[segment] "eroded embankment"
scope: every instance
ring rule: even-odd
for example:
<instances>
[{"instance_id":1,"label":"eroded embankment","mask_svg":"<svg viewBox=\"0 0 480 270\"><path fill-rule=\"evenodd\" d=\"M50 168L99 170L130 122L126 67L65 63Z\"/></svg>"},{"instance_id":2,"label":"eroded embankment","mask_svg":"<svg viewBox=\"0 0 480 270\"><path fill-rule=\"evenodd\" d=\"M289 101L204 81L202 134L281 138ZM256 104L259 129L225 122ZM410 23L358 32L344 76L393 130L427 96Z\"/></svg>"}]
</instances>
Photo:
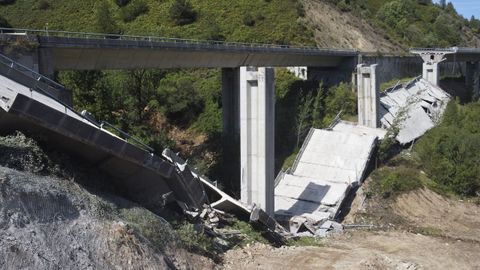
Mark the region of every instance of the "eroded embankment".
<instances>
[{"instance_id":1,"label":"eroded embankment","mask_svg":"<svg viewBox=\"0 0 480 270\"><path fill-rule=\"evenodd\" d=\"M109 195L101 190L102 175L93 173L90 168L83 165L77 165L71 160L64 160L70 167L52 161L51 156L44 153L36 143L21 134L0 138L0 259L0 269L168 269L172 268L187 269L196 264L197 259L185 251L172 228L165 220L137 205L113 195Z\"/></svg>"}]
</instances>

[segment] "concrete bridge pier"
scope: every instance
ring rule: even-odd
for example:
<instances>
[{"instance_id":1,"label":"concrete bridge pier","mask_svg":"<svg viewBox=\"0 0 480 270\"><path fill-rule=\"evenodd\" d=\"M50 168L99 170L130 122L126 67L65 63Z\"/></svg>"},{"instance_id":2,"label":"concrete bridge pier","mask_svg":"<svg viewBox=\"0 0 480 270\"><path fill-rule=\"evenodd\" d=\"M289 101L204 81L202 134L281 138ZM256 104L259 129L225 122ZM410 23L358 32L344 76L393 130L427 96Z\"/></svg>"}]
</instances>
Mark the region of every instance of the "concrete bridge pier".
<instances>
[{"instance_id":1,"label":"concrete bridge pier","mask_svg":"<svg viewBox=\"0 0 480 270\"><path fill-rule=\"evenodd\" d=\"M471 62L467 62L466 64L466 68L465 83L468 88L472 89L472 94L474 99L478 99L480 96L480 61L475 61Z\"/></svg>"},{"instance_id":2,"label":"concrete bridge pier","mask_svg":"<svg viewBox=\"0 0 480 270\"><path fill-rule=\"evenodd\" d=\"M275 97L274 76L274 69L262 67L258 68L250 67L242 67L235 69L224 69L222 73L223 87L224 146L233 147L226 150L225 154L234 154L238 149L238 138L240 142L239 152L240 156L238 171L225 171L230 175L239 175L240 189L240 197L242 202L259 206L269 214L273 214L274 210L274 118ZM230 161L234 161L237 156L226 157ZM225 179L235 180L234 176Z\"/></svg>"},{"instance_id":3,"label":"concrete bridge pier","mask_svg":"<svg viewBox=\"0 0 480 270\"><path fill-rule=\"evenodd\" d=\"M359 125L373 128L377 128L380 126L379 115L379 80L377 80L377 64L366 66L363 64L357 65L357 83L358 105L358 121Z\"/></svg>"},{"instance_id":4,"label":"concrete bridge pier","mask_svg":"<svg viewBox=\"0 0 480 270\"><path fill-rule=\"evenodd\" d=\"M424 62L423 64L423 68L422 77L434 85L438 85L439 83L439 67L437 62Z\"/></svg>"}]
</instances>

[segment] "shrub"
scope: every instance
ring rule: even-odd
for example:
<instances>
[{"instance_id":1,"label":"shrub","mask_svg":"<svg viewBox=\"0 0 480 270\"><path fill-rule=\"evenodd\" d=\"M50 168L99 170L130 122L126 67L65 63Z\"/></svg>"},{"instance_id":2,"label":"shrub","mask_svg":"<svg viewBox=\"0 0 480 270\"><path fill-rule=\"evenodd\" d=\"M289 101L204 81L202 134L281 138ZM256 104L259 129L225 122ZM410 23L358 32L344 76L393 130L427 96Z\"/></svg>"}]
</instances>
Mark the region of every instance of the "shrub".
<instances>
[{"instance_id":1,"label":"shrub","mask_svg":"<svg viewBox=\"0 0 480 270\"><path fill-rule=\"evenodd\" d=\"M253 16L249 13L245 15L244 14L243 21L244 25L249 26L251 27L255 25L256 22Z\"/></svg>"},{"instance_id":2,"label":"shrub","mask_svg":"<svg viewBox=\"0 0 480 270\"><path fill-rule=\"evenodd\" d=\"M370 191L374 194L380 196L384 198L388 198L396 196L403 193L417 189L423 186L417 170L409 168L403 166L399 166L394 168L386 167L376 171L372 175L373 182L371 182Z\"/></svg>"},{"instance_id":3,"label":"shrub","mask_svg":"<svg viewBox=\"0 0 480 270\"><path fill-rule=\"evenodd\" d=\"M480 132L478 126L480 122L480 103L470 104L463 108L452 100L448 106L444 114L441 125L433 129L424 136L415 147L415 150L419 156L425 171L432 180L441 185L458 194L468 196L473 195L480 190L480 168L478 165L480 162Z\"/></svg>"},{"instance_id":4,"label":"shrub","mask_svg":"<svg viewBox=\"0 0 480 270\"><path fill-rule=\"evenodd\" d=\"M298 1L295 6L297 13L298 17L305 17L306 13L303 5L300 1Z\"/></svg>"},{"instance_id":5,"label":"shrub","mask_svg":"<svg viewBox=\"0 0 480 270\"><path fill-rule=\"evenodd\" d=\"M147 4L145 2L141 1L136 1L138 2L134 2L130 5L121 10L121 16L123 21L126 22L130 22L134 20L139 16L148 12L149 9Z\"/></svg>"},{"instance_id":6,"label":"shrub","mask_svg":"<svg viewBox=\"0 0 480 270\"><path fill-rule=\"evenodd\" d=\"M341 0L341 1L337 3L337 6L341 11L346 12L351 11L351 6L344 1L346 0Z\"/></svg>"},{"instance_id":7,"label":"shrub","mask_svg":"<svg viewBox=\"0 0 480 270\"><path fill-rule=\"evenodd\" d=\"M50 8L51 7L49 2L46 0L40 0L38 3L38 9L42 10L46 10Z\"/></svg>"},{"instance_id":8,"label":"shrub","mask_svg":"<svg viewBox=\"0 0 480 270\"><path fill-rule=\"evenodd\" d=\"M197 17L197 13L193 8L191 4L188 0L175 0L171 7L169 11L171 19L178 25L184 25L189 24L195 22Z\"/></svg>"},{"instance_id":9,"label":"shrub","mask_svg":"<svg viewBox=\"0 0 480 270\"><path fill-rule=\"evenodd\" d=\"M126 5L131 1L129 0L117 0L115 1L118 6L121 7Z\"/></svg>"},{"instance_id":10,"label":"shrub","mask_svg":"<svg viewBox=\"0 0 480 270\"><path fill-rule=\"evenodd\" d=\"M0 5L7 5L15 3L15 0L0 0Z\"/></svg>"},{"instance_id":11,"label":"shrub","mask_svg":"<svg viewBox=\"0 0 480 270\"><path fill-rule=\"evenodd\" d=\"M110 7L107 1L103 0L97 5L95 17L95 23L96 31L100 33L111 34L118 34L120 33L120 29L116 22L112 16L110 11Z\"/></svg>"},{"instance_id":12,"label":"shrub","mask_svg":"<svg viewBox=\"0 0 480 270\"><path fill-rule=\"evenodd\" d=\"M1 17L0 18L0 27L5 28L11 28L11 26L5 18Z\"/></svg>"}]
</instances>

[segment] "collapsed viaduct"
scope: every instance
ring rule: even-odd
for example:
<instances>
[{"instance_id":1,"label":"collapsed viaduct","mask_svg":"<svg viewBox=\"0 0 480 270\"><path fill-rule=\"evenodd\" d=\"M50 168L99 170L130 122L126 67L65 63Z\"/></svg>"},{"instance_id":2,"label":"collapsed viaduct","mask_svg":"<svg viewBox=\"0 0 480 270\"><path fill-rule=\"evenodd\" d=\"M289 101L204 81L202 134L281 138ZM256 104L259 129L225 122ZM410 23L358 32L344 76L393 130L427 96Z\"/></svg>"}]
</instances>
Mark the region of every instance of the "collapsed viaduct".
<instances>
[{"instance_id":1,"label":"collapsed viaduct","mask_svg":"<svg viewBox=\"0 0 480 270\"><path fill-rule=\"evenodd\" d=\"M272 67L305 66L309 68L309 77L325 81L329 84L350 80L358 63L380 62L379 69L390 75L379 79L381 81L408 76L416 76L421 70L420 59L413 56L381 56L369 54L362 56L357 50L339 49L326 49L278 45L207 41L138 36L111 35L57 31L49 31L18 29L0 29L0 40L13 41L26 41L36 45L33 50L10 54L10 57L45 76L53 78L56 71L65 70L106 70L152 68L161 69L190 68L222 68L222 92L224 136L226 155L230 162L236 163L238 175L229 179L239 179L241 183L241 200L246 203L259 205L268 213L273 215L274 163L274 74ZM430 63L433 59L424 58L424 76L432 81L438 82L438 63L445 61L467 62L468 85L478 84L480 51L472 49L458 50L454 53L444 53L436 62L434 75L427 75L425 70L431 71ZM56 97L67 103L71 103L71 96L67 92ZM438 54L432 51L428 57Z\"/></svg>"}]
</instances>

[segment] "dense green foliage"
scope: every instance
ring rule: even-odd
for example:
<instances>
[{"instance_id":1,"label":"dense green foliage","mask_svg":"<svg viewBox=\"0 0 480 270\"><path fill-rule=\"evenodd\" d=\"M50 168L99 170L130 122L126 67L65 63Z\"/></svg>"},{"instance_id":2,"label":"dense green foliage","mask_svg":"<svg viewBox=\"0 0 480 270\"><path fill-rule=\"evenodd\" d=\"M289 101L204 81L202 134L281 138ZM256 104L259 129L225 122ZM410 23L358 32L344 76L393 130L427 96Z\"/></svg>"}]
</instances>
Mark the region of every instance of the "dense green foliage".
<instances>
[{"instance_id":1,"label":"dense green foliage","mask_svg":"<svg viewBox=\"0 0 480 270\"><path fill-rule=\"evenodd\" d=\"M44 10L39 8L36 0L22 0L10 5L3 6L0 10L0 16L5 18L14 27L43 29L47 23L50 30L59 30L114 33L121 32L126 34L162 36L195 39L215 39L220 36L229 41L314 45L312 31L305 26L302 20L296 20L303 9L295 0L249 0L229 1L207 0L167 0L163 1L153 0L133 0L129 1L97 0L70 1L58 0L49 0L49 8ZM173 8L174 16L182 16L191 17L189 12L184 13L186 7L195 12L196 16L195 22L184 25L171 17ZM107 16L104 20L119 27L112 30L106 27L108 23L99 23L103 26L98 28L100 11ZM253 27L244 24L244 18L248 13L256 21ZM180 13L173 7L179 6Z\"/></svg>"},{"instance_id":2,"label":"dense green foliage","mask_svg":"<svg viewBox=\"0 0 480 270\"><path fill-rule=\"evenodd\" d=\"M192 23L196 20L197 16L197 13L193 8L191 4L188 0L175 0L169 10L171 19L178 25L184 25Z\"/></svg>"},{"instance_id":3,"label":"dense green foliage","mask_svg":"<svg viewBox=\"0 0 480 270\"><path fill-rule=\"evenodd\" d=\"M480 103L476 102L463 106L454 101L449 103L444 115L442 123L437 127L433 129L424 136L415 147L425 171L433 181L460 195L474 195L480 191L480 153Z\"/></svg>"},{"instance_id":4,"label":"dense green foliage","mask_svg":"<svg viewBox=\"0 0 480 270\"><path fill-rule=\"evenodd\" d=\"M466 27L470 27L478 33L479 25L478 21L474 17L469 21L458 14L451 3L443 5L439 4L433 4L431 0L345 0L339 1L327 0L337 5L340 10L347 12L353 12L365 18L379 28L385 30L386 38L393 40L411 47L435 47L460 46L465 44L461 34Z\"/></svg>"},{"instance_id":5,"label":"dense green foliage","mask_svg":"<svg viewBox=\"0 0 480 270\"><path fill-rule=\"evenodd\" d=\"M123 8L120 13L122 20L127 23L132 21L136 19L139 16L148 12L149 9L147 4L143 1L136 1L132 3Z\"/></svg>"},{"instance_id":6,"label":"dense green foliage","mask_svg":"<svg viewBox=\"0 0 480 270\"><path fill-rule=\"evenodd\" d=\"M369 189L370 193L376 195L380 196L384 198L388 198L393 197L402 193L410 191L422 187L422 182L420 178L419 171L409 167L401 166L396 167L385 167L374 172L372 175L373 180Z\"/></svg>"},{"instance_id":7,"label":"dense green foliage","mask_svg":"<svg viewBox=\"0 0 480 270\"><path fill-rule=\"evenodd\" d=\"M8 21L2 17L0 17L0 27L4 28L8 28L12 26L8 23Z\"/></svg>"}]
</instances>

